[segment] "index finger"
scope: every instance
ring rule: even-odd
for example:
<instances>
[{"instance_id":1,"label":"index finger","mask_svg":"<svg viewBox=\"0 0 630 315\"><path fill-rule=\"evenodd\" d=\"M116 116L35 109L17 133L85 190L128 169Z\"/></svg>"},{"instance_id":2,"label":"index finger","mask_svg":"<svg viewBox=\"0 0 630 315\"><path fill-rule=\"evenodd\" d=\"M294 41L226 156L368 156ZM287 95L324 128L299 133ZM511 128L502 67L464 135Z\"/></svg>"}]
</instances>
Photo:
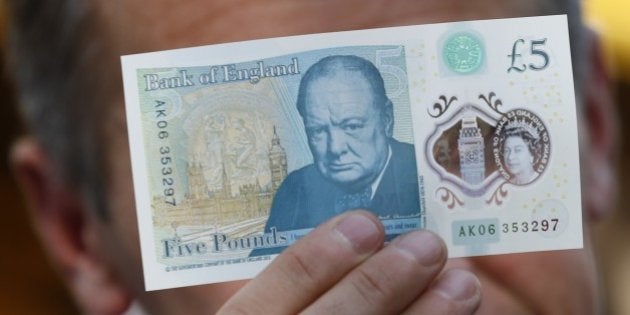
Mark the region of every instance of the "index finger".
<instances>
[{"instance_id":1,"label":"index finger","mask_svg":"<svg viewBox=\"0 0 630 315\"><path fill-rule=\"evenodd\" d=\"M372 215L365 211L352 211L335 218L323 224L280 254L260 275L251 281L227 302L221 310L226 313L249 314L293 314L298 312L314 301L325 291L346 275L351 270L380 248L384 240L384 230L379 221Z\"/></svg>"}]
</instances>

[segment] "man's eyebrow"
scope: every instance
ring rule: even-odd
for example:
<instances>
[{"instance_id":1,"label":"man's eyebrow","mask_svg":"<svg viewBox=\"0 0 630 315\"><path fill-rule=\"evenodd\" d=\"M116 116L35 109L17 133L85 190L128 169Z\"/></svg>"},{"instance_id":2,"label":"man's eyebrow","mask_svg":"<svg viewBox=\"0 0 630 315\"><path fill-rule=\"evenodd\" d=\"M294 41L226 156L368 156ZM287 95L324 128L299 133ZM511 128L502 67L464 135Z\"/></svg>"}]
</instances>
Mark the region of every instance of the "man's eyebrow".
<instances>
[{"instance_id":1,"label":"man's eyebrow","mask_svg":"<svg viewBox=\"0 0 630 315\"><path fill-rule=\"evenodd\" d=\"M360 116L353 116L351 117L346 117L344 118L340 121L334 120L336 119L331 119L333 125L339 125L347 123L352 120L359 120L360 122L364 122L368 120L368 117Z\"/></svg>"}]
</instances>

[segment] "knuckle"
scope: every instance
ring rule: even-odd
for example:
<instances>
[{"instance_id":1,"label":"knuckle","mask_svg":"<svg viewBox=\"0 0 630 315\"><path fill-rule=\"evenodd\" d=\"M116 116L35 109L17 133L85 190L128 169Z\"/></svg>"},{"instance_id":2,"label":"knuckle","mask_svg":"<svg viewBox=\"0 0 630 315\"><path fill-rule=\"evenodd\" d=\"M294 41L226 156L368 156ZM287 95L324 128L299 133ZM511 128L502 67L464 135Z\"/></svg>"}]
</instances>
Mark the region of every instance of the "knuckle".
<instances>
[{"instance_id":1,"label":"knuckle","mask_svg":"<svg viewBox=\"0 0 630 315\"><path fill-rule=\"evenodd\" d=\"M297 253L293 251L285 251L284 256L285 263L281 265L280 270L285 275L287 279L298 282L303 282L310 283L317 282L318 276L315 266L308 259Z\"/></svg>"},{"instance_id":2,"label":"knuckle","mask_svg":"<svg viewBox=\"0 0 630 315\"><path fill-rule=\"evenodd\" d=\"M220 309L217 313L217 315L243 315L258 314L252 310L241 304L235 304L231 303L231 304L226 305Z\"/></svg>"},{"instance_id":3,"label":"knuckle","mask_svg":"<svg viewBox=\"0 0 630 315\"><path fill-rule=\"evenodd\" d=\"M370 272L361 269L357 269L356 276L352 284L359 296L363 299L365 303L376 305L387 301L392 296L393 279L389 278L386 272Z\"/></svg>"}]
</instances>

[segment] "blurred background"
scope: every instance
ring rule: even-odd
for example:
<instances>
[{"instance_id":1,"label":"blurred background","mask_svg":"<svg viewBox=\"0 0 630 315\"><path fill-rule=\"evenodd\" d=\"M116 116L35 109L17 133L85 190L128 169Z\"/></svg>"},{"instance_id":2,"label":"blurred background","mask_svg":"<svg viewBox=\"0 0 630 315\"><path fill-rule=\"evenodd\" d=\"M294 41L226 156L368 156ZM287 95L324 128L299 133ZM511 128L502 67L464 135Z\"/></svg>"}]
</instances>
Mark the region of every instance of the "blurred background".
<instances>
[{"instance_id":1,"label":"blurred background","mask_svg":"<svg viewBox=\"0 0 630 315\"><path fill-rule=\"evenodd\" d=\"M14 101L9 82L3 77L0 80L0 96L3 101L0 110L0 208L2 212L0 228L0 269L2 276L0 283L0 314L79 314L54 271L50 268L43 252L31 230L27 212L15 183L12 178L7 160L9 144L22 132L12 105ZM622 162L619 166L620 191L617 210L611 217L597 226L595 239L608 301L610 314L630 314L630 210L625 206L630 200L630 165ZM630 10L630 0L584 0L585 11L590 24L603 35L610 67L614 71L619 100L618 104L622 139L622 159L630 154L630 138L625 136L630 134L630 109L625 107L630 101L630 38L628 31L630 24L628 17ZM3 51L5 35L4 1L0 0L0 60L3 60ZM4 74L4 64L0 63L0 73Z\"/></svg>"},{"instance_id":2,"label":"blurred background","mask_svg":"<svg viewBox=\"0 0 630 315\"><path fill-rule=\"evenodd\" d=\"M609 65L613 71L617 84L619 120L621 143L619 170L617 175L619 188L619 196L614 214L596 226L595 233L595 247L598 251L600 266L607 291L607 296L610 314L630 314L630 209L627 205L630 200L630 165L624 162L625 158L630 156L630 110L627 106L630 102L630 37L627 30L630 25L628 17L630 10L630 0L583 0L587 20L603 37L609 61Z\"/></svg>"}]
</instances>

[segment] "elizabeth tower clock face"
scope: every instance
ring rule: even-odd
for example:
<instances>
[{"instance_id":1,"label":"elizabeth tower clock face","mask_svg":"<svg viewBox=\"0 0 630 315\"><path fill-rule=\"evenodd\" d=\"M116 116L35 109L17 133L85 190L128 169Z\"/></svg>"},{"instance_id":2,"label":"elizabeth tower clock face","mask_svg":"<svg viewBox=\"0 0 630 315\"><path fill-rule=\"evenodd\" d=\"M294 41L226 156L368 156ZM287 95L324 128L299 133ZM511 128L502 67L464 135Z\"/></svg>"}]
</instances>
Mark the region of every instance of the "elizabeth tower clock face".
<instances>
[{"instance_id":1,"label":"elizabeth tower clock face","mask_svg":"<svg viewBox=\"0 0 630 315\"><path fill-rule=\"evenodd\" d=\"M478 154L478 150L470 150L466 152L465 156L467 161L470 162L475 162L477 159Z\"/></svg>"}]
</instances>

